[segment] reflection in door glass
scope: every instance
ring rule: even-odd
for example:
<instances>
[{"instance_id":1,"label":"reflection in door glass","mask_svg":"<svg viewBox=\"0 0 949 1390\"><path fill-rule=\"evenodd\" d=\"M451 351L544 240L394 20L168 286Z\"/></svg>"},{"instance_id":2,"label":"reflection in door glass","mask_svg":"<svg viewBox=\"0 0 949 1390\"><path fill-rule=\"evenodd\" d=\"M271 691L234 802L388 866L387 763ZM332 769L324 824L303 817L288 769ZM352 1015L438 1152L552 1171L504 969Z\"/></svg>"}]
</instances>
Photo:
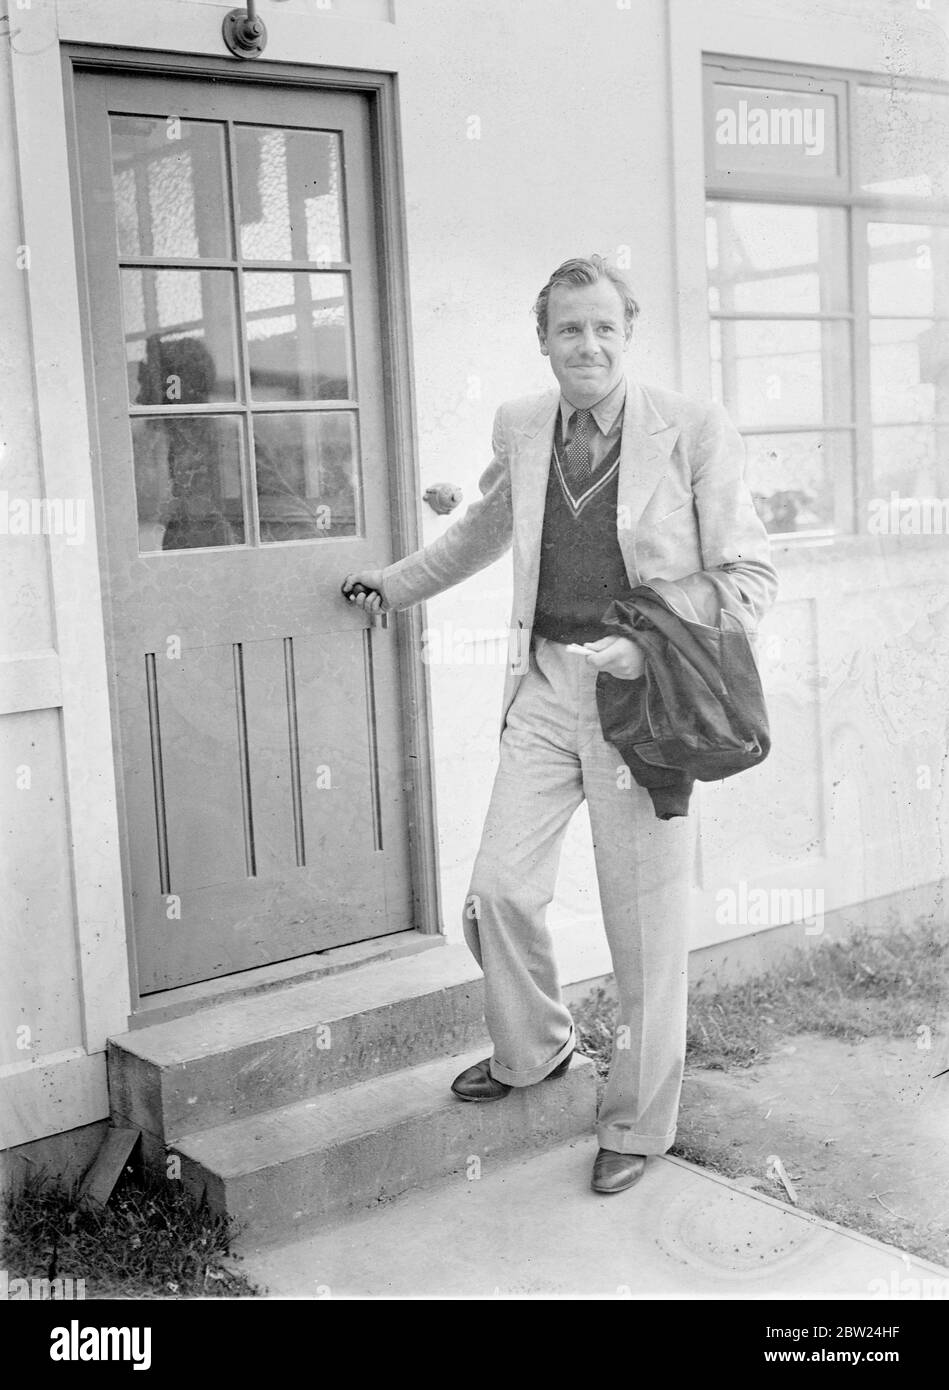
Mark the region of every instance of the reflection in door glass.
<instances>
[{"instance_id":1,"label":"reflection in door glass","mask_svg":"<svg viewBox=\"0 0 949 1390\"><path fill-rule=\"evenodd\" d=\"M121 270L130 402L145 405L175 405L217 401L234 401L237 397L237 338L233 272L224 270L161 270L125 268Z\"/></svg>"},{"instance_id":2,"label":"reflection in door glass","mask_svg":"<svg viewBox=\"0 0 949 1390\"><path fill-rule=\"evenodd\" d=\"M223 126L216 123L161 117L114 115L110 118L115 206L120 256L226 257L230 254L229 220L226 211Z\"/></svg>"},{"instance_id":3,"label":"reflection in door glass","mask_svg":"<svg viewBox=\"0 0 949 1390\"><path fill-rule=\"evenodd\" d=\"M331 132L240 126L236 128L237 179L240 213L241 252L246 260L301 260L329 266L345 259L339 135Z\"/></svg>"},{"instance_id":4,"label":"reflection in door glass","mask_svg":"<svg viewBox=\"0 0 949 1390\"><path fill-rule=\"evenodd\" d=\"M256 471L261 542L360 535L357 435L354 415L347 411L265 413L254 416Z\"/></svg>"},{"instance_id":5,"label":"reflection in door glass","mask_svg":"<svg viewBox=\"0 0 949 1390\"><path fill-rule=\"evenodd\" d=\"M141 552L243 544L245 535L242 489L243 457L242 422L238 416L193 416L173 414L160 417L135 417L131 422L135 484L138 514L139 548Z\"/></svg>"},{"instance_id":6,"label":"reflection in door glass","mask_svg":"<svg viewBox=\"0 0 949 1390\"><path fill-rule=\"evenodd\" d=\"M349 324L345 279L340 274L263 272L245 272L244 285L248 348L252 397L258 401L349 399L353 397Z\"/></svg>"}]
</instances>

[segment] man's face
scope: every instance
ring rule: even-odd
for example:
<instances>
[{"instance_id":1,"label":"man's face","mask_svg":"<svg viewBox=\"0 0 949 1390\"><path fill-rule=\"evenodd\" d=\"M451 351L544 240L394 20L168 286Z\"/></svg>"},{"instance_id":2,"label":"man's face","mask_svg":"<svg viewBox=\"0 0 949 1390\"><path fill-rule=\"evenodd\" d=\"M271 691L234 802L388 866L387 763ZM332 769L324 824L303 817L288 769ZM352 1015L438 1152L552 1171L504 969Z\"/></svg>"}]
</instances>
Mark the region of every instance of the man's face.
<instances>
[{"instance_id":1,"label":"man's face","mask_svg":"<svg viewBox=\"0 0 949 1390\"><path fill-rule=\"evenodd\" d=\"M609 279L601 278L591 285L555 285L549 294L547 331L545 336L538 330L542 354L548 357L565 399L578 408L589 408L609 393L623 375L624 363L623 356L631 335L626 332L623 302L619 292Z\"/></svg>"}]
</instances>

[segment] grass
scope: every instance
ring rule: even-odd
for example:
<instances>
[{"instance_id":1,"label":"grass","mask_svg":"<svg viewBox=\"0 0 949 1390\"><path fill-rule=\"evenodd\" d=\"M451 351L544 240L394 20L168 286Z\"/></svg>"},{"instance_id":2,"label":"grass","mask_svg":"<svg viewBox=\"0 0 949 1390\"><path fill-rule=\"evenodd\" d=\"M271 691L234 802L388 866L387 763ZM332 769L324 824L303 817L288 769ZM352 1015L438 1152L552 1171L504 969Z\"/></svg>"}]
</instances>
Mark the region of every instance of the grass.
<instances>
[{"instance_id":1,"label":"grass","mask_svg":"<svg viewBox=\"0 0 949 1390\"><path fill-rule=\"evenodd\" d=\"M248 1280L222 1263L235 1233L231 1220L211 1213L204 1202L196 1203L179 1183L139 1176L127 1167L107 1206L79 1207L75 1191L63 1188L43 1174L31 1176L23 1188L6 1199L0 1246L0 1257L11 1278L84 1278L86 1298L173 1298L253 1296L260 1292Z\"/></svg>"},{"instance_id":2,"label":"grass","mask_svg":"<svg viewBox=\"0 0 949 1390\"><path fill-rule=\"evenodd\" d=\"M846 1229L856 1230L869 1237L895 1247L909 1250L915 1255L943 1266L947 1257L944 1233L923 1230L916 1226L908 1230L905 1220L881 1210L878 1214L869 1212L863 1203L839 1194L813 1202L808 1208L811 1213Z\"/></svg>"},{"instance_id":3,"label":"grass","mask_svg":"<svg viewBox=\"0 0 949 1390\"><path fill-rule=\"evenodd\" d=\"M949 942L927 924L879 936L862 929L844 942L822 942L809 949L797 948L778 967L756 977L710 991L696 986L690 993L686 1062L709 1069L748 1067L767 1054L778 1041L796 1033L812 1032L851 1041L878 1035L915 1036L921 1019L943 1018L949 993ZM605 1076L611 1053L614 1006L603 989L595 991L574 1014L580 1049L595 1059L600 1076Z\"/></svg>"}]
</instances>

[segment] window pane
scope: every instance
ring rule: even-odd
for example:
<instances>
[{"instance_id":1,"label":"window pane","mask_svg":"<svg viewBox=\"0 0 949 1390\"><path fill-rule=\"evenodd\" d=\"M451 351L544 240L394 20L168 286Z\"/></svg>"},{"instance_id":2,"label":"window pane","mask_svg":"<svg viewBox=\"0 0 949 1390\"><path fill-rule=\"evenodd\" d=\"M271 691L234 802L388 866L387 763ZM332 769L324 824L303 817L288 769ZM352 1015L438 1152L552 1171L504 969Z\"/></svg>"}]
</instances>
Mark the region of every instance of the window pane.
<instances>
[{"instance_id":1,"label":"window pane","mask_svg":"<svg viewBox=\"0 0 949 1390\"><path fill-rule=\"evenodd\" d=\"M362 534L359 500L359 468L356 418L351 411L326 411L322 412L257 414L254 418L257 485L261 541L270 542Z\"/></svg>"},{"instance_id":2,"label":"window pane","mask_svg":"<svg viewBox=\"0 0 949 1390\"><path fill-rule=\"evenodd\" d=\"M929 197L949 195L949 97L937 93L905 90L882 86L862 86L857 91L855 140L860 187L869 192Z\"/></svg>"},{"instance_id":3,"label":"window pane","mask_svg":"<svg viewBox=\"0 0 949 1390\"><path fill-rule=\"evenodd\" d=\"M709 307L713 312L747 312L817 313L849 310L846 220L842 209L736 202L713 201L709 204L708 225Z\"/></svg>"},{"instance_id":4,"label":"window pane","mask_svg":"<svg viewBox=\"0 0 949 1390\"><path fill-rule=\"evenodd\" d=\"M139 116L114 115L110 118L116 218L120 256L224 257L231 253L225 179L223 126L215 123Z\"/></svg>"},{"instance_id":5,"label":"window pane","mask_svg":"<svg viewBox=\"0 0 949 1390\"><path fill-rule=\"evenodd\" d=\"M769 532L782 533L835 529L834 492L848 494L852 484L852 444L850 434L843 432L802 432L798 433L750 436L745 439L747 454L746 474L757 509Z\"/></svg>"},{"instance_id":6,"label":"window pane","mask_svg":"<svg viewBox=\"0 0 949 1390\"><path fill-rule=\"evenodd\" d=\"M315 273L245 272L244 281L248 347L252 395L257 401L351 399L354 395L346 277L340 275Z\"/></svg>"},{"instance_id":7,"label":"window pane","mask_svg":"<svg viewBox=\"0 0 949 1390\"><path fill-rule=\"evenodd\" d=\"M731 321L725 320L711 324L713 391L740 425L753 426L772 424L817 424L848 423L851 417L850 328L845 321Z\"/></svg>"},{"instance_id":8,"label":"window pane","mask_svg":"<svg viewBox=\"0 0 949 1390\"><path fill-rule=\"evenodd\" d=\"M837 98L831 94L763 87L714 83L711 117L714 170L722 173L800 177L825 180L837 175Z\"/></svg>"},{"instance_id":9,"label":"window pane","mask_svg":"<svg viewBox=\"0 0 949 1390\"><path fill-rule=\"evenodd\" d=\"M949 496L949 428L922 424L879 428L873 430L873 468L874 486L884 497L894 490L904 497Z\"/></svg>"},{"instance_id":10,"label":"window pane","mask_svg":"<svg viewBox=\"0 0 949 1390\"><path fill-rule=\"evenodd\" d=\"M138 508L139 546L142 552L240 544L246 539L242 496L243 456L243 425L238 417L168 415L161 417L136 417L131 422L134 473Z\"/></svg>"},{"instance_id":11,"label":"window pane","mask_svg":"<svg viewBox=\"0 0 949 1390\"><path fill-rule=\"evenodd\" d=\"M896 317L910 315L949 317L949 228L888 222L868 223L868 276L870 313Z\"/></svg>"},{"instance_id":12,"label":"window pane","mask_svg":"<svg viewBox=\"0 0 949 1390\"><path fill-rule=\"evenodd\" d=\"M949 420L949 321L901 320L876 319L870 323L872 418L876 421L912 422L916 421Z\"/></svg>"},{"instance_id":13,"label":"window pane","mask_svg":"<svg viewBox=\"0 0 949 1390\"><path fill-rule=\"evenodd\" d=\"M122 280L129 396L133 404L172 405L237 400L237 343L233 272L227 271L123 269Z\"/></svg>"},{"instance_id":14,"label":"window pane","mask_svg":"<svg viewBox=\"0 0 949 1390\"><path fill-rule=\"evenodd\" d=\"M294 130L238 125L236 132L241 247L244 258L263 260L310 260L322 265L337 263L345 259L345 237L342 204L342 166L339 134L331 132Z\"/></svg>"}]
</instances>

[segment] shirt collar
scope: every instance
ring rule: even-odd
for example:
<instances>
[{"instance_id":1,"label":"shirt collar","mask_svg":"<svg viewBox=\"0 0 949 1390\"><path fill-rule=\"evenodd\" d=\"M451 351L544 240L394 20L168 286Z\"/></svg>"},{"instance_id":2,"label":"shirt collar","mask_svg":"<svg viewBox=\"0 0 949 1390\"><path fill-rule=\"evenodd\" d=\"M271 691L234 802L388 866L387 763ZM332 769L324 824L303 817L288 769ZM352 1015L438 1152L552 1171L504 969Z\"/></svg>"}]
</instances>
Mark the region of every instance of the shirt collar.
<instances>
[{"instance_id":1,"label":"shirt collar","mask_svg":"<svg viewBox=\"0 0 949 1390\"><path fill-rule=\"evenodd\" d=\"M608 394L590 408L599 431L605 436L609 434L616 424L625 403L626 389L626 380L622 377ZM561 428L565 432L573 415L578 408L560 396Z\"/></svg>"}]
</instances>

